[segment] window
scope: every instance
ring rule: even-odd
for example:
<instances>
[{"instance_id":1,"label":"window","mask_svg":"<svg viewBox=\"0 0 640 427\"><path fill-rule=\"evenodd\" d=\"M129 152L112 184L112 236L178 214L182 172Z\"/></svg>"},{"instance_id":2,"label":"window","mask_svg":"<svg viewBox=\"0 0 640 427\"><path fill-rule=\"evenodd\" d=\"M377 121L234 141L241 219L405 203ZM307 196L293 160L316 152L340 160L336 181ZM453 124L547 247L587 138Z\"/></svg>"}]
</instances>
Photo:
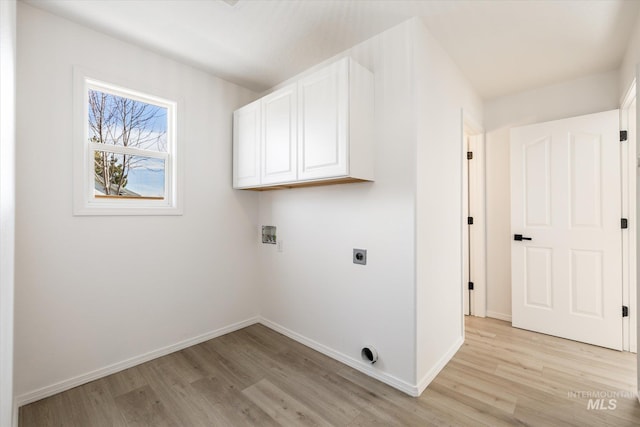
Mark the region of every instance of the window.
<instances>
[{"instance_id":1,"label":"window","mask_svg":"<svg viewBox=\"0 0 640 427\"><path fill-rule=\"evenodd\" d=\"M78 134L75 143L76 161L74 213L78 215L111 215L180 214L177 190L177 180L176 102L143 93L91 78L76 70L76 117L82 124L76 127Z\"/></svg>"}]
</instances>

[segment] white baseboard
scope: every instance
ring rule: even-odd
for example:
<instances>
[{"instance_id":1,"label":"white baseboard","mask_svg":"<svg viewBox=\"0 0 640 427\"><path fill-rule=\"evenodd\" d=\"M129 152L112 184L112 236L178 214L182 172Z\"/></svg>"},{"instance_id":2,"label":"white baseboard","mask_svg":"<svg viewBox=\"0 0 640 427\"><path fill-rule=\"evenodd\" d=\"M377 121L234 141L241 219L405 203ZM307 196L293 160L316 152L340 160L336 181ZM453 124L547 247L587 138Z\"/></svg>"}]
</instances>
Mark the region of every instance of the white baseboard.
<instances>
[{"instance_id":1,"label":"white baseboard","mask_svg":"<svg viewBox=\"0 0 640 427\"><path fill-rule=\"evenodd\" d=\"M260 323L267 327L276 331L302 344L328 356L342 363L399 390L411 396L416 397L421 394L417 386L406 382L386 373L377 370L369 364L339 352L282 326L265 318L260 318Z\"/></svg>"},{"instance_id":2,"label":"white baseboard","mask_svg":"<svg viewBox=\"0 0 640 427\"><path fill-rule=\"evenodd\" d=\"M461 336L456 341L450 348L441 358L437 363L418 383L417 390L418 388L418 396L422 394L422 393L438 374L447 364L453 357L463 344L465 339Z\"/></svg>"},{"instance_id":3,"label":"white baseboard","mask_svg":"<svg viewBox=\"0 0 640 427\"><path fill-rule=\"evenodd\" d=\"M254 317L238 322L201 335L134 357L125 360L48 386L43 387L27 393L15 397L15 404L16 408L73 388L112 374L183 349L243 328L259 322L259 317ZM17 420L17 409L14 418Z\"/></svg>"},{"instance_id":4,"label":"white baseboard","mask_svg":"<svg viewBox=\"0 0 640 427\"><path fill-rule=\"evenodd\" d=\"M493 318L509 322L512 322L512 316L510 315L505 314L492 311L487 311L486 313L487 317Z\"/></svg>"},{"instance_id":5,"label":"white baseboard","mask_svg":"<svg viewBox=\"0 0 640 427\"><path fill-rule=\"evenodd\" d=\"M246 327L254 324L259 323L319 352L407 394L414 397L418 397L455 354L464 341L461 336L450 349L416 386L389 374L377 370L369 364L335 350L284 327L263 317L253 317L245 320L141 355L47 386L16 396L15 401L14 427L17 427L19 407L104 377L157 358ZM492 313L488 311L487 316L494 317Z\"/></svg>"}]
</instances>

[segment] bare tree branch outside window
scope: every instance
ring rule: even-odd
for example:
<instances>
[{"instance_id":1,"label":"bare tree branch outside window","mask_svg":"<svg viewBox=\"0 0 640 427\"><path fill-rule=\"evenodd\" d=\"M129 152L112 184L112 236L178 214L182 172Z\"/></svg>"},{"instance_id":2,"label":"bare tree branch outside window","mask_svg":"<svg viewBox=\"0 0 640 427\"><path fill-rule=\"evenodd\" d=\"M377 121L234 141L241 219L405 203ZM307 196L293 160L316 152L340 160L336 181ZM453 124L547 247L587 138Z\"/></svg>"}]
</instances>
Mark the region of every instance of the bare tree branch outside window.
<instances>
[{"instance_id":1,"label":"bare tree branch outside window","mask_svg":"<svg viewBox=\"0 0 640 427\"><path fill-rule=\"evenodd\" d=\"M94 167L96 192L109 196L144 197L148 195L155 196L164 194L164 161L156 158L124 153L115 153L110 148L116 146L159 152L167 152L167 108L91 89L88 93L88 116L89 132L88 139L90 143L104 144L104 150L94 150Z\"/></svg>"}]
</instances>

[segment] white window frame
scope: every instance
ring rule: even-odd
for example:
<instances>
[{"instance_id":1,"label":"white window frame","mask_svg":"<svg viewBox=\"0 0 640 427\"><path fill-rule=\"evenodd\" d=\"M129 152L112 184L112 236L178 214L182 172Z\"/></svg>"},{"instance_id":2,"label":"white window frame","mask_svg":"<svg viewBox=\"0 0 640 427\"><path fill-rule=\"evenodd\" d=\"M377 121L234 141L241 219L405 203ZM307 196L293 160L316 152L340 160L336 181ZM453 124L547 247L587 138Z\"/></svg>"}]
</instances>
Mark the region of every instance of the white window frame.
<instances>
[{"instance_id":1,"label":"white window frame","mask_svg":"<svg viewBox=\"0 0 640 427\"><path fill-rule=\"evenodd\" d=\"M97 75L75 67L74 72L74 195L73 215L182 215L181 192L181 175L178 130L179 130L178 113L180 102L171 100L166 96L151 95L152 91L142 85L127 84L112 78ZM92 143L88 141L88 93L90 89L162 107L167 109L167 152L157 152L134 148ZM131 198L104 198L95 196L94 154L96 150L119 154L130 154L165 160L165 193L163 199ZM143 89L139 90L129 89L135 86Z\"/></svg>"}]
</instances>

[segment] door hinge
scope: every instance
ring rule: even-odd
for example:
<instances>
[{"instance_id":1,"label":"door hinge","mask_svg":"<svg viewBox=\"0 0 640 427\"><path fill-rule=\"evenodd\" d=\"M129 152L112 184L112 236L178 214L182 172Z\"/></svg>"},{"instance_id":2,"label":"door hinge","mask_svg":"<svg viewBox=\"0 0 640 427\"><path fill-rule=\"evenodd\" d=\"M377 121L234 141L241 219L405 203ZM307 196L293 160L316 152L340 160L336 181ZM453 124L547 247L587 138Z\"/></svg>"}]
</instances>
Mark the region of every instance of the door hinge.
<instances>
[{"instance_id":1,"label":"door hinge","mask_svg":"<svg viewBox=\"0 0 640 427\"><path fill-rule=\"evenodd\" d=\"M622 317L629 317L629 310L628 306L622 306Z\"/></svg>"},{"instance_id":2,"label":"door hinge","mask_svg":"<svg viewBox=\"0 0 640 427\"><path fill-rule=\"evenodd\" d=\"M623 229L627 229L628 227L628 222L627 218L622 218L621 221L621 228Z\"/></svg>"},{"instance_id":3,"label":"door hinge","mask_svg":"<svg viewBox=\"0 0 640 427\"><path fill-rule=\"evenodd\" d=\"M474 290L474 283L472 282L468 282L468 289L470 290Z\"/></svg>"},{"instance_id":4,"label":"door hinge","mask_svg":"<svg viewBox=\"0 0 640 427\"><path fill-rule=\"evenodd\" d=\"M620 133L620 141L622 142L627 141L628 137L628 131L626 130L621 130Z\"/></svg>"},{"instance_id":5,"label":"door hinge","mask_svg":"<svg viewBox=\"0 0 640 427\"><path fill-rule=\"evenodd\" d=\"M473 217L468 217L467 219L467 223L468 225L472 225L474 224L474 220Z\"/></svg>"},{"instance_id":6,"label":"door hinge","mask_svg":"<svg viewBox=\"0 0 640 427\"><path fill-rule=\"evenodd\" d=\"M468 153L467 151L467 159L469 160L473 159L473 152L469 151Z\"/></svg>"}]
</instances>

